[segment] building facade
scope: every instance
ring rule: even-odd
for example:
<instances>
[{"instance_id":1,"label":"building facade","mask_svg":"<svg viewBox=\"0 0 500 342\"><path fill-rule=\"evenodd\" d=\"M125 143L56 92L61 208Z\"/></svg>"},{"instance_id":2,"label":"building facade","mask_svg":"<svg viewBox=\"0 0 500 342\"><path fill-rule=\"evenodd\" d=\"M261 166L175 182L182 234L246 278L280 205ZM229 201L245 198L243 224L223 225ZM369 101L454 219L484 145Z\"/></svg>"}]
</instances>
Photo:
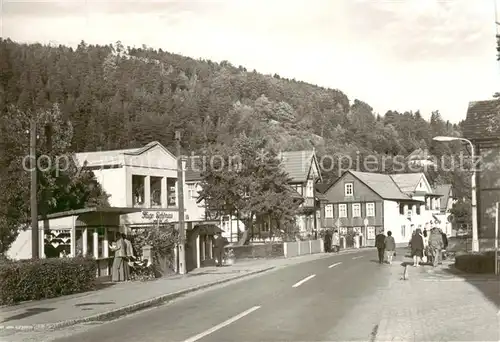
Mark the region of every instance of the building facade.
<instances>
[{"instance_id":1,"label":"building facade","mask_svg":"<svg viewBox=\"0 0 500 342\"><path fill-rule=\"evenodd\" d=\"M321 229L320 210L320 202L322 195L316 191L316 185L322 182L322 178L316 154L314 150L310 151L294 151L282 152L278 154L278 158L284 171L288 174L291 180L290 185L302 198L302 202L299 207L299 211L296 217L296 222L300 236L311 236Z\"/></svg>"},{"instance_id":2,"label":"building facade","mask_svg":"<svg viewBox=\"0 0 500 342\"><path fill-rule=\"evenodd\" d=\"M299 151L281 152L276 156L280 160L282 169L288 174L291 180L289 184L291 189L295 191L294 197L301 200L299 211L296 217L296 223L301 236L305 236L312 235L321 228L320 211L320 204L319 200L322 195L316 191L316 185L322 181L321 175L316 155L314 150L310 151ZM186 207L190 213L193 213L193 217L220 220L220 227L224 230L223 235L231 241L237 241L246 228L242 221L235 216L231 217L224 215L220 217L214 217L214 211L206 207L205 201L198 198L198 195L201 190L203 164L203 157L199 156L193 156L188 158L186 169L186 189L187 187ZM267 220L255 221L253 234L256 239L268 239L272 234L272 230L271 223Z\"/></svg>"},{"instance_id":3,"label":"building facade","mask_svg":"<svg viewBox=\"0 0 500 342\"><path fill-rule=\"evenodd\" d=\"M394 175L360 172L350 170L345 173L325 190L321 211L321 220L325 228L338 229L341 235L357 234L362 236L365 245L374 245L376 235L381 231L391 231L397 243L401 245L406 245L410 239L413 231L418 228L424 229L433 219L433 213L440 211L438 195L434 193L423 174Z\"/></svg>"},{"instance_id":4,"label":"building facade","mask_svg":"<svg viewBox=\"0 0 500 342\"><path fill-rule=\"evenodd\" d=\"M236 242L244 231L245 227L244 223L235 216L231 217L228 215L219 215L214 211L208 210L206 207L206 202L198 197L202 189L203 173L205 162L202 156L191 156L187 158L185 173L185 183L186 185L184 189L185 197L185 207L190 216L194 220L208 220L217 221L222 231L222 235L231 242Z\"/></svg>"},{"instance_id":5,"label":"building facade","mask_svg":"<svg viewBox=\"0 0 500 342\"><path fill-rule=\"evenodd\" d=\"M490 239L495 237L495 204L500 201L500 114L499 112L500 104L499 100L480 101L470 102L468 107L467 116L463 128L463 135L473 143L476 156L480 157L476 167L477 171L476 176L476 193L478 216L478 228L479 238L484 239Z\"/></svg>"},{"instance_id":6,"label":"building facade","mask_svg":"<svg viewBox=\"0 0 500 342\"><path fill-rule=\"evenodd\" d=\"M93 171L98 181L109 196L110 206L117 207L140 208L141 211L121 216L121 224L126 230L154 224L160 224L170 222L178 222L178 203L177 158L162 145L158 142L152 142L141 148L105 151L75 153L75 160L78 167L88 169ZM191 219L187 208L185 208L185 220L189 221Z\"/></svg>"}]
</instances>

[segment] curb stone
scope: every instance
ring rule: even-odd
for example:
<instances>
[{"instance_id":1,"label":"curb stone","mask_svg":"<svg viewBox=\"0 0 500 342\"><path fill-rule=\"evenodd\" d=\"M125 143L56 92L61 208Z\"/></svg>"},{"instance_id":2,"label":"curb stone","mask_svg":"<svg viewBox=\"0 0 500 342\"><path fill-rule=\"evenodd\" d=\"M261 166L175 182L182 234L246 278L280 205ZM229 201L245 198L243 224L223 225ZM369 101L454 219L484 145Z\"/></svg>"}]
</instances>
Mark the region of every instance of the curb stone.
<instances>
[{"instance_id":1,"label":"curb stone","mask_svg":"<svg viewBox=\"0 0 500 342\"><path fill-rule=\"evenodd\" d=\"M99 322L108 321L139 311L161 305L167 302L190 293L195 292L218 285L269 271L275 268L274 266L259 270L209 283L207 283L164 295L159 296L155 298L136 303L126 306L110 310L106 312L90 316L73 319L65 321L61 321L54 323L49 323L14 326L0 326L0 330L18 330L23 331L46 330L50 330L62 328L82 323L94 322L99 321Z\"/></svg>"}]
</instances>

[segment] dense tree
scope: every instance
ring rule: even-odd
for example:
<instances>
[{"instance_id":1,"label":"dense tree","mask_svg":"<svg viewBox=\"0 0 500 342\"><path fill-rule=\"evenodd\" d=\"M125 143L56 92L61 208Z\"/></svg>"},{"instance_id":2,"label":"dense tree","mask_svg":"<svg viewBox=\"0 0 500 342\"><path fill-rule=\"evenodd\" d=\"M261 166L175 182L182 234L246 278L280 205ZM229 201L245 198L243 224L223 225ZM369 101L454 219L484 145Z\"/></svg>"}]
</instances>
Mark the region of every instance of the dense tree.
<instances>
[{"instance_id":1,"label":"dense tree","mask_svg":"<svg viewBox=\"0 0 500 342\"><path fill-rule=\"evenodd\" d=\"M325 181L333 181L349 165L343 157L370 156L379 160L387 156L399 156L403 158L418 148L426 148L439 157L446 155L456 156L464 149L463 145L432 142L434 135L460 135L460 127L445 122L437 111L432 113L430 122L423 119L426 113L389 111L382 116L374 112L371 106L359 99L352 101L340 90L328 89L297 81L247 70L227 62L216 63L209 60L196 60L143 46L139 48L124 47L119 41L113 45L91 45L81 42L76 49L63 46L53 47L36 44L19 44L7 39L0 39L0 114L13 122L17 119L10 108L14 106L21 112L38 112L51 109L54 103L59 103L62 118L71 122L73 130L66 152L78 152L142 146L154 139L167 146L172 146L175 129L182 129L184 148L197 153L212 145L230 145L234 138L243 133L257 141L261 141L270 150L316 149L321 156L326 156L324 175ZM4 143L7 156L20 155L28 150L23 138ZM448 171L438 170L439 175L461 187L460 177ZM11 161L2 157L0 168L8 170ZM332 168L327 167L331 160L335 160Z\"/></svg>"},{"instance_id":2,"label":"dense tree","mask_svg":"<svg viewBox=\"0 0 500 342\"><path fill-rule=\"evenodd\" d=\"M98 206L107 205L107 196L101 188L91 171L81 170L75 164L72 154L66 152L72 140L72 126L70 122L64 119L58 105L54 104L51 108L40 110L36 112L22 111L14 106L8 106L7 110L0 117L0 180L2 187L2 195L0 199L0 254L6 251L17 235L18 230L27 227L30 215L30 180L29 137L30 119L36 120L37 125L37 143L38 209L38 214L42 216L57 212L82 208L88 206Z\"/></svg>"},{"instance_id":3,"label":"dense tree","mask_svg":"<svg viewBox=\"0 0 500 342\"><path fill-rule=\"evenodd\" d=\"M215 146L210 149L205 157L202 187L200 194L200 199L204 199L207 207L220 214L237 216L245 222L247 227L253 227L254 223L270 222L280 230L290 222L294 221L298 203L288 185L290 180L288 176L281 167L275 151L267 149L264 140L250 138L243 134L234 140L232 146ZM246 243L251 239L253 230L249 229L251 234L246 236Z\"/></svg>"}]
</instances>

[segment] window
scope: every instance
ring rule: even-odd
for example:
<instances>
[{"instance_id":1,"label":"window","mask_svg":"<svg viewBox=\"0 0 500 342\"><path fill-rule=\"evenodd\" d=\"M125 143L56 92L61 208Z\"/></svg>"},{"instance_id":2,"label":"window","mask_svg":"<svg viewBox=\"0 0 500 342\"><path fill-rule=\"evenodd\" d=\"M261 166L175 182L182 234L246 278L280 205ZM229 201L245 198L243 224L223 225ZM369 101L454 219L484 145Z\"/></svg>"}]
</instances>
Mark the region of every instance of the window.
<instances>
[{"instance_id":1,"label":"window","mask_svg":"<svg viewBox=\"0 0 500 342\"><path fill-rule=\"evenodd\" d=\"M421 206L420 205L416 205L416 215L421 215Z\"/></svg>"},{"instance_id":2,"label":"window","mask_svg":"<svg viewBox=\"0 0 500 342\"><path fill-rule=\"evenodd\" d=\"M352 216L355 217L361 217L361 205L358 203L354 203L356 204L352 204L352 211L353 209Z\"/></svg>"},{"instance_id":3,"label":"window","mask_svg":"<svg viewBox=\"0 0 500 342\"><path fill-rule=\"evenodd\" d=\"M345 204L340 204L339 207L339 217L347 217L347 205Z\"/></svg>"},{"instance_id":4,"label":"window","mask_svg":"<svg viewBox=\"0 0 500 342\"><path fill-rule=\"evenodd\" d=\"M327 204L325 207L325 218L333 218L333 204Z\"/></svg>"},{"instance_id":5,"label":"window","mask_svg":"<svg viewBox=\"0 0 500 342\"><path fill-rule=\"evenodd\" d=\"M294 184L290 186L292 187L292 188L297 191L300 195L304 195L303 192L303 188L301 184Z\"/></svg>"},{"instance_id":6,"label":"window","mask_svg":"<svg viewBox=\"0 0 500 342\"><path fill-rule=\"evenodd\" d=\"M407 216L408 218L412 217L413 212L411 211L413 210L408 210L407 212Z\"/></svg>"},{"instance_id":7,"label":"window","mask_svg":"<svg viewBox=\"0 0 500 342\"><path fill-rule=\"evenodd\" d=\"M353 183L346 183L345 186L345 196L353 196Z\"/></svg>"},{"instance_id":8,"label":"window","mask_svg":"<svg viewBox=\"0 0 500 342\"><path fill-rule=\"evenodd\" d=\"M191 184L187 184L188 188L188 198L191 199L196 199L198 196L198 192L196 188L196 184L194 183L189 183Z\"/></svg>"},{"instance_id":9,"label":"window","mask_svg":"<svg viewBox=\"0 0 500 342\"><path fill-rule=\"evenodd\" d=\"M145 181L146 177L145 176L137 175L132 175L132 201L134 206L141 206L144 204L145 192Z\"/></svg>"},{"instance_id":10,"label":"window","mask_svg":"<svg viewBox=\"0 0 500 342\"><path fill-rule=\"evenodd\" d=\"M366 216L370 217L374 217L375 215L375 203L367 203L366 206Z\"/></svg>"},{"instance_id":11,"label":"window","mask_svg":"<svg viewBox=\"0 0 500 342\"><path fill-rule=\"evenodd\" d=\"M406 227L407 226L403 225L401 227L401 235L403 238L407 235L405 234L406 232Z\"/></svg>"},{"instance_id":12,"label":"window","mask_svg":"<svg viewBox=\"0 0 500 342\"><path fill-rule=\"evenodd\" d=\"M171 206L175 207L176 205L176 198L177 180L174 178L167 178L167 196L168 206L171 207Z\"/></svg>"},{"instance_id":13,"label":"window","mask_svg":"<svg viewBox=\"0 0 500 342\"><path fill-rule=\"evenodd\" d=\"M162 198L161 189L162 177L155 177L151 176L150 179L150 206L153 207L161 207L162 205L161 196Z\"/></svg>"},{"instance_id":14,"label":"window","mask_svg":"<svg viewBox=\"0 0 500 342\"><path fill-rule=\"evenodd\" d=\"M399 210L400 208L399 212L400 210L400 215L404 215L405 214L404 209L405 205L404 207L404 204L399 204Z\"/></svg>"}]
</instances>

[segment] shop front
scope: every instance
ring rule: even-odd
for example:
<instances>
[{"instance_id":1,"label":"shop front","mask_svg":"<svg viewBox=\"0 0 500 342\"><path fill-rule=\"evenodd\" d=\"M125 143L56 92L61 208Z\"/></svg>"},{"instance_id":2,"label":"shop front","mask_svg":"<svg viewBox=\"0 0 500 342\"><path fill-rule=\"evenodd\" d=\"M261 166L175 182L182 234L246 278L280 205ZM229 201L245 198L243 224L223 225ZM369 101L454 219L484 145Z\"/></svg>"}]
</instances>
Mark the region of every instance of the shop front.
<instances>
[{"instance_id":1,"label":"shop front","mask_svg":"<svg viewBox=\"0 0 500 342\"><path fill-rule=\"evenodd\" d=\"M111 260L109 246L115 239L115 234L123 231L120 227L120 215L127 214L139 210L132 208L123 208L109 207L107 208L87 208L76 210L57 213L48 216L43 220L38 223L43 237L43 242L40 253L41 257L51 258L62 257L92 256L97 260L98 266L98 276L106 276L110 275Z\"/></svg>"}]
</instances>

